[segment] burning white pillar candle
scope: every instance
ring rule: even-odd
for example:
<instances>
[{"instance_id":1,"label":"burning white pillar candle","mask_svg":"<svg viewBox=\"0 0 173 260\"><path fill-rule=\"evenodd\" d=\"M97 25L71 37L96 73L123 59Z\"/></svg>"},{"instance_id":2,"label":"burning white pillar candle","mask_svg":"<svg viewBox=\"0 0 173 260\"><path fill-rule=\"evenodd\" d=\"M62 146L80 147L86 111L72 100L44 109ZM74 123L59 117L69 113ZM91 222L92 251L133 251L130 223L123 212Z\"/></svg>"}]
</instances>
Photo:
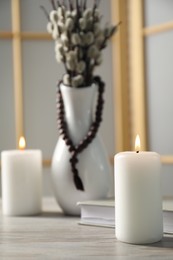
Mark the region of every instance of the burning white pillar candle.
<instances>
[{"instance_id":1,"label":"burning white pillar candle","mask_svg":"<svg viewBox=\"0 0 173 260\"><path fill-rule=\"evenodd\" d=\"M124 242L136 244L143 244L156 242L162 239L163 233L162 201L161 186L161 174L160 167L161 169L160 156L154 152L143 152L139 151L140 143L139 137L136 138L136 152L123 152L116 155L114 160L115 168L115 214L116 218L115 225L116 238Z\"/></svg>"},{"instance_id":2,"label":"burning white pillar candle","mask_svg":"<svg viewBox=\"0 0 173 260\"><path fill-rule=\"evenodd\" d=\"M24 150L25 143L25 139L20 139L20 145L19 143L20 150L3 151L1 155L2 171L2 209L4 215L14 216L27 215L33 215L37 214L41 212L42 188L42 154L40 150Z\"/></svg>"}]
</instances>

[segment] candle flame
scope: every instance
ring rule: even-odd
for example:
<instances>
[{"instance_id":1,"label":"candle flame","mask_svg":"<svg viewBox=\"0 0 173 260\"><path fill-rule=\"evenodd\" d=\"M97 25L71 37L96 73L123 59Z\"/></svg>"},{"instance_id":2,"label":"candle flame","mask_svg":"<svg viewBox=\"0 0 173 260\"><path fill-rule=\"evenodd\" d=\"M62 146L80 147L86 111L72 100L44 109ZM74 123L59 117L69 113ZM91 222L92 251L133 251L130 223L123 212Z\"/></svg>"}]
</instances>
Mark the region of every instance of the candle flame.
<instances>
[{"instance_id":1,"label":"candle flame","mask_svg":"<svg viewBox=\"0 0 173 260\"><path fill-rule=\"evenodd\" d=\"M139 135L137 135L135 141L135 148L136 152L139 152L140 148L141 144L140 146L140 139Z\"/></svg>"},{"instance_id":2,"label":"candle flame","mask_svg":"<svg viewBox=\"0 0 173 260\"><path fill-rule=\"evenodd\" d=\"M20 150L24 150L26 146L26 142L24 137L22 135L19 140L19 148Z\"/></svg>"}]
</instances>

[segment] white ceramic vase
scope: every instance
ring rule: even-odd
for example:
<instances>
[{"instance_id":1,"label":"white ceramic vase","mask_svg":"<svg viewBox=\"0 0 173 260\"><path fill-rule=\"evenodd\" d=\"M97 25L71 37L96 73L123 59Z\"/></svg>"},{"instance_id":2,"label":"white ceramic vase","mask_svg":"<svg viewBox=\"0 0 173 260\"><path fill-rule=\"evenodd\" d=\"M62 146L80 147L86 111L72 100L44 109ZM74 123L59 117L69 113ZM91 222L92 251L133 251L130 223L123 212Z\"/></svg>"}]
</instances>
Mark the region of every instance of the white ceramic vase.
<instances>
[{"instance_id":1,"label":"white ceramic vase","mask_svg":"<svg viewBox=\"0 0 173 260\"><path fill-rule=\"evenodd\" d=\"M86 149L81 152L78 156L79 161L76 166L84 186L84 191L77 190L74 183L69 160L70 158L70 153L66 144L60 135L52 159L52 165L51 176L54 194L58 203L63 210L65 214L72 215L80 215L80 208L76 205L78 201L81 201L95 199L102 199L107 197L112 186L113 181L113 177L110 169L109 160L103 144L98 134L96 136ZM88 131L93 120L93 105L97 90L97 85L92 85L91 87L79 88L72 88L62 84L60 86L64 104L65 116L68 128L68 132L74 145L77 145L84 138Z\"/></svg>"}]
</instances>

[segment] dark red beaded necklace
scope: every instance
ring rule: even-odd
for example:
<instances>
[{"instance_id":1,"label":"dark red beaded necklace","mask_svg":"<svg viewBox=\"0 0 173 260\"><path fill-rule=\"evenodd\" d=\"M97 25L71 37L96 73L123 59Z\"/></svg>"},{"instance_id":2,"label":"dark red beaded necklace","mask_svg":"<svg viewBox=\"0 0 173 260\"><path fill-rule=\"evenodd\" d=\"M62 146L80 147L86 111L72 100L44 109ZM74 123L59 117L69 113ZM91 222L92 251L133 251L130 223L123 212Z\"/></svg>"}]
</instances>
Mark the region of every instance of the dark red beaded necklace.
<instances>
[{"instance_id":1,"label":"dark red beaded necklace","mask_svg":"<svg viewBox=\"0 0 173 260\"><path fill-rule=\"evenodd\" d=\"M68 133L68 128L67 123L66 123L64 114L65 114L63 98L61 93L60 86L62 84L62 80L58 82L57 89L57 104L58 116L57 120L59 132L66 144L71 155L69 161L71 165L71 170L73 174L73 178L74 182L75 185L78 190L84 191L84 187L81 179L78 174L78 170L76 166L78 162L78 157L77 159L78 154L82 152L92 141L95 137L98 131L100 124L102 120L102 116L104 101L103 96L105 85L104 83L99 76L95 76L93 79L93 83L97 84L98 86L98 95L96 108L95 115L95 119L92 123L85 137L80 141L78 145L75 146L72 141Z\"/></svg>"}]
</instances>

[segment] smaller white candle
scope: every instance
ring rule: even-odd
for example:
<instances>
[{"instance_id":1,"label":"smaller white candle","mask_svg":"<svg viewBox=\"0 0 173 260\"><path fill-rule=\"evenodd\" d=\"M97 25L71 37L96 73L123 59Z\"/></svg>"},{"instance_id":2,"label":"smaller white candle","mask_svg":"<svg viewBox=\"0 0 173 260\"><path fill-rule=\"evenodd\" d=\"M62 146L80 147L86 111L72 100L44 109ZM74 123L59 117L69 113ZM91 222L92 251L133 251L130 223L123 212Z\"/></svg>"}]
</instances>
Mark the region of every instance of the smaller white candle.
<instances>
[{"instance_id":1,"label":"smaller white candle","mask_svg":"<svg viewBox=\"0 0 173 260\"><path fill-rule=\"evenodd\" d=\"M162 201L161 186L161 176L160 167L161 169L160 156L154 152L143 152L139 151L139 136L137 140L136 152L124 152L120 153L115 156L115 219L116 217L115 226L116 238L124 242L136 244L143 244L156 242L162 239L163 233Z\"/></svg>"},{"instance_id":2,"label":"smaller white candle","mask_svg":"<svg viewBox=\"0 0 173 260\"><path fill-rule=\"evenodd\" d=\"M2 209L4 215L14 216L27 215L33 215L37 214L41 212L42 188L42 154L40 150L25 150L22 146L20 150L3 151L1 155L2 171ZM25 145L25 141L21 139L20 143L24 142L23 145Z\"/></svg>"}]
</instances>

